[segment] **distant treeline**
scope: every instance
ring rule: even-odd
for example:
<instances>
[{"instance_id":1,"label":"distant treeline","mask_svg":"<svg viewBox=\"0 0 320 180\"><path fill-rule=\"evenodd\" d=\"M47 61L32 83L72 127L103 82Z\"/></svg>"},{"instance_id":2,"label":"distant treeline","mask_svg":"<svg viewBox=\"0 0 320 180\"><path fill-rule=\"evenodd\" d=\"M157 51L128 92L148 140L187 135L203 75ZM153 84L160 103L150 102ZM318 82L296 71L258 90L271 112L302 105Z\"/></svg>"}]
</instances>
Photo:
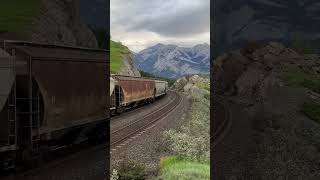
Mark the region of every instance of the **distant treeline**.
<instances>
[{"instance_id":1,"label":"distant treeline","mask_svg":"<svg viewBox=\"0 0 320 180\"><path fill-rule=\"evenodd\" d=\"M167 81L169 86L172 86L174 84L175 80L176 79L172 79L163 77L159 77L147 72L139 70L142 77L148 77L160 80Z\"/></svg>"}]
</instances>

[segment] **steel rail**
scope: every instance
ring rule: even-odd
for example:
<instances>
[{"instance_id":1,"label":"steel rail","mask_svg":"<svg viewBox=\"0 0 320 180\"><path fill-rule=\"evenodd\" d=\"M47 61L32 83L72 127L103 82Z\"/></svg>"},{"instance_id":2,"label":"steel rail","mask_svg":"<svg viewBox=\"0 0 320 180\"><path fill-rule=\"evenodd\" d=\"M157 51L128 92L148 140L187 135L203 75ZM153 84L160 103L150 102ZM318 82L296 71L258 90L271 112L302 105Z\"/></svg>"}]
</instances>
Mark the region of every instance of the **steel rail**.
<instances>
[{"instance_id":1,"label":"steel rail","mask_svg":"<svg viewBox=\"0 0 320 180\"><path fill-rule=\"evenodd\" d=\"M182 98L178 93L174 92L175 94L175 99L166 104L165 106L153 112L148 114L143 117L112 132L111 131L111 140L112 141L110 144L111 147L116 145L128 139L139 132L160 120L175 109L180 103L182 100ZM123 132L128 131L127 134ZM112 138L112 136L113 136L118 138ZM114 140L112 140L112 139L116 139Z\"/></svg>"}]
</instances>

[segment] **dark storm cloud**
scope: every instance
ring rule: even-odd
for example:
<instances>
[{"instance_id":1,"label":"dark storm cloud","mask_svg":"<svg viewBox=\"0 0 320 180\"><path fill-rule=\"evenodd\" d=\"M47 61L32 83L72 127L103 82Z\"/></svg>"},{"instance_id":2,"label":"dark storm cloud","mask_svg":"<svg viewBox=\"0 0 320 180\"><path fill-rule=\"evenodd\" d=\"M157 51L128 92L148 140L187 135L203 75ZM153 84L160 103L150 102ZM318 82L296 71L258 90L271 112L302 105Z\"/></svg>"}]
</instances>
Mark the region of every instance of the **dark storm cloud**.
<instances>
[{"instance_id":1,"label":"dark storm cloud","mask_svg":"<svg viewBox=\"0 0 320 180\"><path fill-rule=\"evenodd\" d=\"M112 25L119 25L125 27L127 31L133 32L134 31L151 31L163 36L172 37L177 37L190 36L198 34L205 33L210 31L210 0L168 0L164 1L158 0L148 0L150 1L142 0L111 0L111 17Z\"/></svg>"}]
</instances>

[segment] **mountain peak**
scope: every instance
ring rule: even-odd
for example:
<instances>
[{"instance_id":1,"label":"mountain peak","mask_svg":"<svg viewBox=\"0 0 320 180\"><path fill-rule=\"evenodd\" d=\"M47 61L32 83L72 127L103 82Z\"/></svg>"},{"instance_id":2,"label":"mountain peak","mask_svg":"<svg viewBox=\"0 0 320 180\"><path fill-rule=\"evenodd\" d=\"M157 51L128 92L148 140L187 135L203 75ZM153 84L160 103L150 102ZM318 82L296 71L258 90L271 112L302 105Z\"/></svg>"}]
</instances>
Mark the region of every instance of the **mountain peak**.
<instances>
[{"instance_id":1,"label":"mountain peak","mask_svg":"<svg viewBox=\"0 0 320 180\"><path fill-rule=\"evenodd\" d=\"M157 43L156 45L149 47L152 48L158 48L166 46L165 45L161 43Z\"/></svg>"},{"instance_id":2,"label":"mountain peak","mask_svg":"<svg viewBox=\"0 0 320 180\"><path fill-rule=\"evenodd\" d=\"M159 76L173 78L178 78L190 74L205 74L209 73L210 65L209 59L210 55L210 47L207 43L196 45L191 48L180 47L174 44L170 44L166 45L160 43L140 51L135 57L135 63L139 69L153 74Z\"/></svg>"}]
</instances>

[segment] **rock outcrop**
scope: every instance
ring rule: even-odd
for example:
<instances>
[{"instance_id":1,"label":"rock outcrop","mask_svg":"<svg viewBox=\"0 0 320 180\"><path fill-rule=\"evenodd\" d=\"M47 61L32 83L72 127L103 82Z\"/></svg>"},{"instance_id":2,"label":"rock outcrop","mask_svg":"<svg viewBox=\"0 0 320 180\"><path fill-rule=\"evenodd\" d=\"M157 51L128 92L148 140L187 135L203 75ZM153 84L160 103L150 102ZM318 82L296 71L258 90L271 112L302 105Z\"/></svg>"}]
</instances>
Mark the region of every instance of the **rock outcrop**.
<instances>
[{"instance_id":1,"label":"rock outcrop","mask_svg":"<svg viewBox=\"0 0 320 180\"><path fill-rule=\"evenodd\" d=\"M314 151L318 146L318 140L320 129L319 118L319 111L320 75L320 57L316 55L302 55L279 43L272 42L265 44L252 44L244 48L222 55L213 61L213 97L222 97L231 115L232 125L228 135L224 140L224 144L219 147L215 154L219 169L224 175L219 179L276 179L280 177L311 179L319 176L320 168L316 162L319 162L319 153ZM224 156L218 157L221 152Z\"/></svg>"},{"instance_id":2,"label":"rock outcrop","mask_svg":"<svg viewBox=\"0 0 320 180\"><path fill-rule=\"evenodd\" d=\"M34 27L32 31L30 40L43 43L56 44L72 46L77 46L94 48L98 48L98 44L95 36L93 32L84 24L79 21L80 17L74 14L75 10L74 3L70 0L42 0L42 5L40 11L40 13L37 17L34 22Z\"/></svg>"},{"instance_id":3,"label":"rock outcrop","mask_svg":"<svg viewBox=\"0 0 320 180\"><path fill-rule=\"evenodd\" d=\"M125 53L127 54L122 54L122 61L123 63L120 71L119 74L124 75L132 76L141 77L141 75L136 66L134 62L134 55L131 53Z\"/></svg>"},{"instance_id":4,"label":"rock outcrop","mask_svg":"<svg viewBox=\"0 0 320 180\"><path fill-rule=\"evenodd\" d=\"M319 40L319 34L317 30L319 27L319 15L320 7L318 1L302 0L283 1L275 0L217 0L214 4L214 35L215 44L219 45L215 47L218 54L222 52L228 51L242 47L249 41L277 41L285 43L298 39L301 40Z\"/></svg>"},{"instance_id":5,"label":"rock outcrop","mask_svg":"<svg viewBox=\"0 0 320 180\"><path fill-rule=\"evenodd\" d=\"M214 90L216 94L241 97L255 101L263 100L266 96L267 98L273 87L281 86L283 83L280 77L285 71L286 69L297 68L303 71L308 70L306 73L313 75L319 75L319 60L316 55L301 55L291 49L287 48L280 43L272 42L265 45L260 45L254 44L240 50L225 54L216 59L213 64L214 73L213 78L215 88Z\"/></svg>"},{"instance_id":6,"label":"rock outcrop","mask_svg":"<svg viewBox=\"0 0 320 180\"><path fill-rule=\"evenodd\" d=\"M188 75L190 76L186 76L179 79L174 83L173 88L177 91L183 92L190 95L201 95L208 94L210 93L208 88L210 87L210 82L209 78L205 78L198 75ZM206 87L207 87L207 89L203 88Z\"/></svg>"}]
</instances>

